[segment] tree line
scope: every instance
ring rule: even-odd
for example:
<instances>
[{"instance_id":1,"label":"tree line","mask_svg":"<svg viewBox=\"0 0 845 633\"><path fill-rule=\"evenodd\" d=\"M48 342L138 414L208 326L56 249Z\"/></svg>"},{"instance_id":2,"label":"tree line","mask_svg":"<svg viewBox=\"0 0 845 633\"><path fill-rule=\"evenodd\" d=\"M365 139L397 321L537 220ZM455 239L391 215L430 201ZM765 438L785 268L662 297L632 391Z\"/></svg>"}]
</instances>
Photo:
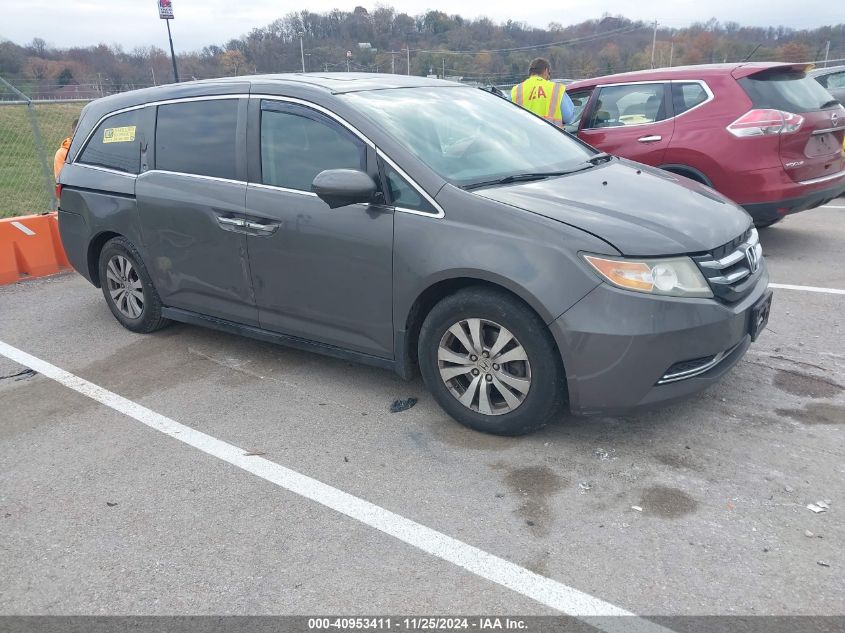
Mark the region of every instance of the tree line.
<instances>
[{"instance_id":1,"label":"tree line","mask_svg":"<svg viewBox=\"0 0 845 633\"><path fill-rule=\"evenodd\" d=\"M800 31L786 26L750 27L714 19L682 28L658 27L655 45L653 25L610 14L569 26L553 22L542 28L511 20L499 24L487 18L469 19L435 10L413 16L382 4L371 10L359 6L350 11L332 10L323 14L301 9L225 43L211 44L197 51L176 55L182 80L247 74L301 71L303 60L308 71L342 71L389 72L444 76L474 82L504 85L520 81L532 57L543 56L551 61L555 78L580 78L647 68L653 63L657 67L745 60L806 61L822 59L826 50L831 58L845 57L845 23ZM169 57L163 49L153 46L126 51L119 45L57 48L37 37L24 46L8 41L0 42L0 75L35 98L88 97L173 81Z\"/></svg>"}]
</instances>

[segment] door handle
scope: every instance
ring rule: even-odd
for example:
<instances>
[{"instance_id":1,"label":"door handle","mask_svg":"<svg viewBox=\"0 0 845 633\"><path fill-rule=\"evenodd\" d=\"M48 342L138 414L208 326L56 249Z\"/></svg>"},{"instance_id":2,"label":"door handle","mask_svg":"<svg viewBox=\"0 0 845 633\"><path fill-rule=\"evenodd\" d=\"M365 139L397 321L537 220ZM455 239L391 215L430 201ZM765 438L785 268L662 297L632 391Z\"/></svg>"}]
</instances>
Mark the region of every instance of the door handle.
<instances>
[{"instance_id":1,"label":"door handle","mask_svg":"<svg viewBox=\"0 0 845 633\"><path fill-rule=\"evenodd\" d=\"M222 216L218 216L217 219L218 223L225 226L237 227L241 228L245 226L246 223L244 219L240 218L234 218Z\"/></svg>"},{"instance_id":2,"label":"door handle","mask_svg":"<svg viewBox=\"0 0 845 633\"><path fill-rule=\"evenodd\" d=\"M245 221L244 226L249 229L260 232L264 234L271 234L275 232L278 228L280 224L264 224L256 222L250 221Z\"/></svg>"},{"instance_id":3,"label":"door handle","mask_svg":"<svg viewBox=\"0 0 845 633\"><path fill-rule=\"evenodd\" d=\"M657 142L662 140L662 136L658 135L651 135L649 136L645 136L638 138L638 142L645 143Z\"/></svg>"}]
</instances>

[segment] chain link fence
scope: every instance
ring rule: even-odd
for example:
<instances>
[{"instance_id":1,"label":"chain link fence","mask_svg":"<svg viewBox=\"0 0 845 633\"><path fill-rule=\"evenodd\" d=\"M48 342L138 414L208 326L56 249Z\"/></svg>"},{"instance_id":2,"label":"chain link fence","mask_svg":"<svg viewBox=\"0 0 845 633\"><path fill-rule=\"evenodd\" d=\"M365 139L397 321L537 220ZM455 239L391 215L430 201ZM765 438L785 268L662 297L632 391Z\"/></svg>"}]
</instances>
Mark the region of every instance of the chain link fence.
<instances>
[{"instance_id":1,"label":"chain link fence","mask_svg":"<svg viewBox=\"0 0 845 633\"><path fill-rule=\"evenodd\" d=\"M53 173L53 158L63 139L71 136L73 121L77 118L87 101L33 101L8 82L0 78L0 217L8 217L49 212L56 209Z\"/></svg>"}]
</instances>

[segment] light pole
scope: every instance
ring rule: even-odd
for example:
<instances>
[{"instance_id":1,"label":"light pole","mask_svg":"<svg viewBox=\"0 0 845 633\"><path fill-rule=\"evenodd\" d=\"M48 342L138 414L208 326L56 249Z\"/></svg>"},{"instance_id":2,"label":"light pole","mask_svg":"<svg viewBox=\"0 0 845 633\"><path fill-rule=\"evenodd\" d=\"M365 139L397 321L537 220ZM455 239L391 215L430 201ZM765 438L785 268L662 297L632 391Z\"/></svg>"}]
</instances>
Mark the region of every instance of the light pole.
<instances>
[{"instance_id":1,"label":"light pole","mask_svg":"<svg viewBox=\"0 0 845 633\"><path fill-rule=\"evenodd\" d=\"M655 19L654 23L654 27L653 40L651 56L651 67L653 70L655 63L656 38L657 36L658 22Z\"/></svg>"},{"instance_id":2,"label":"light pole","mask_svg":"<svg viewBox=\"0 0 845 633\"><path fill-rule=\"evenodd\" d=\"M300 39L301 57L302 68L302 72L304 73L306 72L305 65L305 59L303 39L304 37L304 32L299 32L298 34Z\"/></svg>"}]
</instances>

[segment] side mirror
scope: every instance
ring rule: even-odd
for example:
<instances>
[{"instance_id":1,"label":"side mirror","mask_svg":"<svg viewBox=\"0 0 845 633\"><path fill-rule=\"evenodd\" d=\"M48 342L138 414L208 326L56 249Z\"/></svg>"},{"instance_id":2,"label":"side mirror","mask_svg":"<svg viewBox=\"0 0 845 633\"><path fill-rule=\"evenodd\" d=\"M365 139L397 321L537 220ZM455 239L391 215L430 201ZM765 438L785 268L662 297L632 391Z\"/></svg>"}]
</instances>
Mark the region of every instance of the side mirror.
<instances>
[{"instance_id":1,"label":"side mirror","mask_svg":"<svg viewBox=\"0 0 845 633\"><path fill-rule=\"evenodd\" d=\"M313 180L311 190L332 209L359 203L367 203L372 201L377 188L375 183L371 177L362 171L349 169L333 169L320 172Z\"/></svg>"}]
</instances>

